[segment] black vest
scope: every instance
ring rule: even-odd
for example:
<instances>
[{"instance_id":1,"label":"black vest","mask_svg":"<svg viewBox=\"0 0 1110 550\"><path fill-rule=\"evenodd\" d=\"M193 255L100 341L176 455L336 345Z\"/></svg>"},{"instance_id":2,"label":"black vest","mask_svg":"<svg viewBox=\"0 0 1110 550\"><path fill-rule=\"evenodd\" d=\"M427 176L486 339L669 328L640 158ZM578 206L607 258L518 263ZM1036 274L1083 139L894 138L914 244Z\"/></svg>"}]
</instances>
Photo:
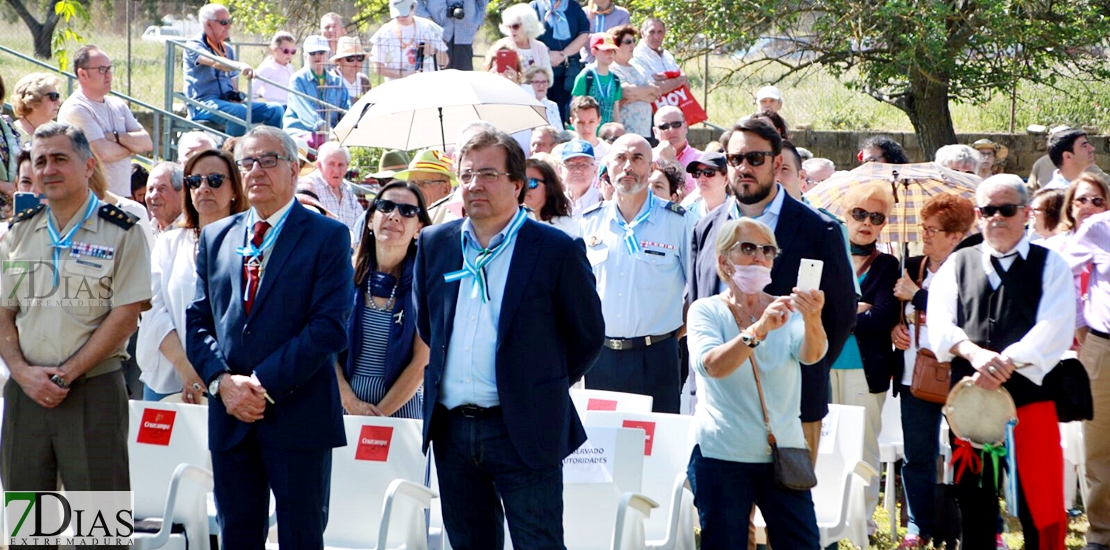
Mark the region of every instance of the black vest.
<instances>
[{"instance_id":1,"label":"black vest","mask_svg":"<svg viewBox=\"0 0 1110 550\"><path fill-rule=\"evenodd\" d=\"M958 290L957 325L963 329L970 341L986 349L1001 352L1008 346L1020 340L1036 323L1036 313L1043 290L1042 281L1048 251L1041 246L1031 245L1027 257L1017 256L1006 273L1012 287L1003 284L993 290L981 263L984 252L980 245L958 251L954 257ZM1038 401L1050 401L1052 397L1047 390L1016 372L1004 385L1018 407ZM956 357L952 361L952 386L967 376L971 376L976 372L967 360Z\"/></svg>"}]
</instances>

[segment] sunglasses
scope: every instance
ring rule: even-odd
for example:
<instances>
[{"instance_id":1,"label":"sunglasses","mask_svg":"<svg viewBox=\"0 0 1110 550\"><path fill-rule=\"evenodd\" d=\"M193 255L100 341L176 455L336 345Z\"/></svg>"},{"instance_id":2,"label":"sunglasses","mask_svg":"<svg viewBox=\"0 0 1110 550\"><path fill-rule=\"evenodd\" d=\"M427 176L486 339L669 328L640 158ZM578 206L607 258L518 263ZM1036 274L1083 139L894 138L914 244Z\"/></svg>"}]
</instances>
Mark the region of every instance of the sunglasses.
<instances>
[{"instance_id":1,"label":"sunglasses","mask_svg":"<svg viewBox=\"0 0 1110 550\"><path fill-rule=\"evenodd\" d=\"M1097 208L1101 208L1107 205L1106 200L1100 197L1094 197L1090 198L1086 197L1077 197L1073 199L1073 203L1084 206L1089 202L1093 206Z\"/></svg>"},{"instance_id":2,"label":"sunglasses","mask_svg":"<svg viewBox=\"0 0 1110 550\"><path fill-rule=\"evenodd\" d=\"M324 56L329 52L325 51L317 51L315 52L309 52L309 56L311 57Z\"/></svg>"},{"instance_id":3,"label":"sunglasses","mask_svg":"<svg viewBox=\"0 0 1110 550\"><path fill-rule=\"evenodd\" d=\"M228 26L232 23L230 19L216 19L212 21L214 21L218 23L222 26Z\"/></svg>"},{"instance_id":4,"label":"sunglasses","mask_svg":"<svg viewBox=\"0 0 1110 550\"><path fill-rule=\"evenodd\" d=\"M768 244L764 245L760 245L749 242L740 242L733 245L733 248L738 248L742 254L749 256L754 256L761 250L765 258L772 260L777 256L778 250L776 246Z\"/></svg>"},{"instance_id":5,"label":"sunglasses","mask_svg":"<svg viewBox=\"0 0 1110 550\"><path fill-rule=\"evenodd\" d=\"M284 48L279 49L285 54L288 55L294 55L298 52L296 48L290 49Z\"/></svg>"},{"instance_id":6,"label":"sunglasses","mask_svg":"<svg viewBox=\"0 0 1110 550\"><path fill-rule=\"evenodd\" d=\"M400 203L385 199L377 199L374 203L375 210L385 215L391 214L395 209L403 218L412 218L417 216L419 212L419 207L415 205Z\"/></svg>"},{"instance_id":7,"label":"sunglasses","mask_svg":"<svg viewBox=\"0 0 1110 550\"><path fill-rule=\"evenodd\" d=\"M357 62L361 63L365 60L365 56L363 55L356 55L352 56L345 57L345 61L350 62Z\"/></svg>"},{"instance_id":8,"label":"sunglasses","mask_svg":"<svg viewBox=\"0 0 1110 550\"><path fill-rule=\"evenodd\" d=\"M52 101L58 101L60 98L60 94L57 92L48 92L42 95L46 98L47 98Z\"/></svg>"},{"instance_id":9,"label":"sunglasses","mask_svg":"<svg viewBox=\"0 0 1110 550\"><path fill-rule=\"evenodd\" d=\"M631 38L626 38L620 42L620 45L631 45L635 44L635 40Z\"/></svg>"},{"instance_id":10,"label":"sunglasses","mask_svg":"<svg viewBox=\"0 0 1110 550\"><path fill-rule=\"evenodd\" d=\"M213 189L217 189L221 187L226 177L224 174L216 173L211 173L206 176L196 174L185 177L184 182L189 188L194 190L199 189L204 182L207 181L209 187Z\"/></svg>"},{"instance_id":11,"label":"sunglasses","mask_svg":"<svg viewBox=\"0 0 1110 550\"><path fill-rule=\"evenodd\" d=\"M861 208L855 208L850 211L851 217L858 222L862 222L869 218L873 226L874 225L881 225L885 223L886 219L886 215L880 212L869 212Z\"/></svg>"},{"instance_id":12,"label":"sunglasses","mask_svg":"<svg viewBox=\"0 0 1110 550\"><path fill-rule=\"evenodd\" d=\"M685 123L685 121L676 121L669 123L663 123L656 126L660 131L666 131L672 129L676 129L682 127Z\"/></svg>"},{"instance_id":13,"label":"sunglasses","mask_svg":"<svg viewBox=\"0 0 1110 550\"><path fill-rule=\"evenodd\" d=\"M526 181L527 189L532 190L537 188L541 183L546 184L546 182L544 179L536 178L528 178Z\"/></svg>"},{"instance_id":14,"label":"sunglasses","mask_svg":"<svg viewBox=\"0 0 1110 550\"><path fill-rule=\"evenodd\" d=\"M692 171L692 175L695 179L701 177L711 178L721 173L715 169L700 169L693 172Z\"/></svg>"},{"instance_id":15,"label":"sunglasses","mask_svg":"<svg viewBox=\"0 0 1110 550\"><path fill-rule=\"evenodd\" d=\"M986 218L990 218L999 213L1006 218L1014 216L1019 208L1021 208L1025 205L1013 204L979 206L978 211Z\"/></svg>"},{"instance_id":16,"label":"sunglasses","mask_svg":"<svg viewBox=\"0 0 1110 550\"><path fill-rule=\"evenodd\" d=\"M512 30L518 30L522 27L521 23L514 23L507 26Z\"/></svg>"},{"instance_id":17,"label":"sunglasses","mask_svg":"<svg viewBox=\"0 0 1110 550\"><path fill-rule=\"evenodd\" d=\"M740 168L746 160L749 166L755 167L763 165L768 157L773 157L774 153L767 151L750 151L752 152L731 154L726 155L726 160L729 165L735 168Z\"/></svg>"}]
</instances>

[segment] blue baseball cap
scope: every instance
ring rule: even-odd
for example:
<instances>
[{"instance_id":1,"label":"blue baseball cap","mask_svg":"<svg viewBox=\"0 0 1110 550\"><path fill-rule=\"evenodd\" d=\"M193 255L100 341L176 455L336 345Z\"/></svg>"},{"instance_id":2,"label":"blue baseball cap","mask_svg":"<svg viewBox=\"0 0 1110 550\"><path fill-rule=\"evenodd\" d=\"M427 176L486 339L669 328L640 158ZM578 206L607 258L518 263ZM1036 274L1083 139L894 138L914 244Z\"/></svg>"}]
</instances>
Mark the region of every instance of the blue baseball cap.
<instances>
[{"instance_id":1,"label":"blue baseball cap","mask_svg":"<svg viewBox=\"0 0 1110 550\"><path fill-rule=\"evenodd\" d=\"M577 139L569 141L565 144L562 150L562 162L571 158L582 157L588 157L594 160L594 150L591 144L584 140Z\"/></svg>"}]
</instances>

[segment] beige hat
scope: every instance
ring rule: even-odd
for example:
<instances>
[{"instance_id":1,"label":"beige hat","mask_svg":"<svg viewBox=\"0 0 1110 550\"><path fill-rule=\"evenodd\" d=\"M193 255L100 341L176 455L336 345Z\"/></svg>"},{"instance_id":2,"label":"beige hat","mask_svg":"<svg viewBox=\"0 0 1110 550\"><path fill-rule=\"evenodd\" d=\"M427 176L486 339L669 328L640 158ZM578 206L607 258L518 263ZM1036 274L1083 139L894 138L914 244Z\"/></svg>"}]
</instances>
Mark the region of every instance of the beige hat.
<instances>
[{"instance_id":1,"label":"beige hat","mask_svg":"<svg viewBox=\"0 0 1110 550\"><path fill-rule=\"evenodd\" d=\"M1007 158L1008 154L1008 148L989 139L984 138L976 141L971 145L972 148L977 150L986 149L993 149L995 153L996 162L1001 162Z\"/></svg>"},{"instance_id":2,"label":"beige hat","mask_svg":"<svg viewBox=\"0 0 1110 550\"><path fill-rule=\"evenodd\" d=\"M367 52L363 48L361 42L358 37L343 36L339 38L336 47L336 54L330 58L329 62L334 63L345 57L359 55L366 56Z\"/></svg>"}]
</instances>

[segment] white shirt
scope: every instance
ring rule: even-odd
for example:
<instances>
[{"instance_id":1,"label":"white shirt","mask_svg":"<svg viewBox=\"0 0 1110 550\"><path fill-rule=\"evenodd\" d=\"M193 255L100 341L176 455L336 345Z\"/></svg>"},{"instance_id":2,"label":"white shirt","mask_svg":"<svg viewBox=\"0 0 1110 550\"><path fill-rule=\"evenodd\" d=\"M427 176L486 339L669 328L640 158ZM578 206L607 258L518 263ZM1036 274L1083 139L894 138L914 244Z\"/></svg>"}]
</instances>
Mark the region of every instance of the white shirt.
<instances>
[{"instance_id":1,"label":"white shirt","mask_svg":"<svg viewBox=\"0 0 1110 550\"><path fill-rule=\"evenodd\" d=\"M78 88L62 105L58 114L58 121L76 126L84 132L89 142L105 139L115 144L115 132L122 134L139 131L143 129L125 103L117 97L106 96L99 102L90 99ZM111 162L101 162L109 190L121 197L131 196L131 156Z\"/></svg>"},{"instance_id":2,"label":"white shirt","mask_svg":"<svg viewBox=\"0 0 1110 550\"><path fill-rule=\"evenodd\" d=\"M639 44L635 47L633 55L633 62L649 76L670 71L679 71L681 70L671 53L665 50L660 54L649 48L642 39Z\"/></svg>"},{"instance_id":3,"label":"white shirt","mask_svg":"<svg viewBox=\"0 0 1110 550\"><path fill-rule=\"evenodd\" d=\"M372 47L369 57L371 62L380 64L386 69L400 70L404 76L416 72L416 50L421 42L432 43L434 51L447 51L447 46L442 39L443 29L431 20L413 15L414 25L402 25L395 19L381 26L370 39ZM426 56L422 66L422 73L435 71L437 62L434 56ZM393 80L387 77L386 81Z\"/></svg>"},{"instance_id":4,"label":"white shirt","mask_svg":"<svg viewBox=\"0 0 1110 550\"><path fill-rule=\"evenodd\" d=\"M1002 350L1001 354L1009 358L1017 365L1026 365L1016 371L1038 385L1042 384L1044 377L1059 361L1072 344L1075 324L1075 292L1072 274L1067 264L1056 252L1049 250L1043 271L1041 295L1036 314L1036 323L1023 338ZM928 302L928 320L930 332L930 347L940 362L950 361L955 355L950 351L956 344L969 339L963 329L956 324L958 304L958 292L955 261L946 261L937 272L931 287ZM990 256L996 256L1004 269L1008 270L1015 260L1014 256L1008 257L994 250L985 241L982 245L981 265L993 289L997 289L1001 280L990 261ZM1028 257L1031 244L1024 236L1014 250L1024 258Z\"/></svg>"},{"instance_id":5,"label":"white shirt","mask_svg":"<svg viewBox=\"0 0 1110 550\"><path fill-rule=\"evenodd\" d=\"M571 196L568 187L567 196L571 203L571 216L576 220L580 220L583 214L593 206L601 202L600 192L596 186L592 183L585 193L576 200Z\"/></svg>"},{"instance_id":6,"label":"white shirt","mask_svg":"<svg viewBox=\"0 0 1110 550\"><path fill-rule=\"evenodd\" d=\"M140 379L147 387L160 394L176 393L182 391L182 381L171 362L160 350L160 345L169 333L174 330L184 349L186 335L185 310L193 301L196 289L196 269L195 254L197 241L193 229L179 229L164 232L158 239L151 256L151 287L152 293L151 308L142 314L136 346L136 360L142 372Z\"/></svg>"}]
</instances>

